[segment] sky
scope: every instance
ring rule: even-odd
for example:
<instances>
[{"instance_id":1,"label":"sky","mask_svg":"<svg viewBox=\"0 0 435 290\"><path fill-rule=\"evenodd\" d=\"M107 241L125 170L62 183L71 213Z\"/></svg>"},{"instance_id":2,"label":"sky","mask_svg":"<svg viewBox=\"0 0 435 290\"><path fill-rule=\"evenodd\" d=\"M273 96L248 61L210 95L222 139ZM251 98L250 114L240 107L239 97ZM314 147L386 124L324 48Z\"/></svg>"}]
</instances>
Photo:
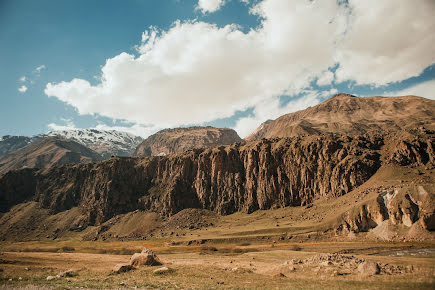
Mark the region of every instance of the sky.
<instances>
[{"instance_id":1,"label":"sky","mask_svg":"<svg viewBox=\"0 0 435 290\"><path fill-rule=\"evenodd\" d=\"M361 96L383 96L416 95L435 100L435 17L435 0L364 0L116 0L0 0L0 135L33 135L54 130L85 128L126 131L144 137L166 128L198 125L234 128L242 138L257 128L262 122L315 105L340 92Z\"/></svg>"}]
</instances>

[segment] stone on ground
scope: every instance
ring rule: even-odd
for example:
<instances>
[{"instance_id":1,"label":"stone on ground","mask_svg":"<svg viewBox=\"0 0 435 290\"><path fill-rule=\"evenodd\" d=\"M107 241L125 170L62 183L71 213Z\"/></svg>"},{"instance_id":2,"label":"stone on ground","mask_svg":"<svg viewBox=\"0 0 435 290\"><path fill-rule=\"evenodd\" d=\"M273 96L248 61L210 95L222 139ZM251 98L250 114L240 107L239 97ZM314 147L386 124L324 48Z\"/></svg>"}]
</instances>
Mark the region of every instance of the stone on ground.
<instances>
[{"instance_id":1,"label":"stone on ground","mask_svg":"<svg viewBox=\"0 0 435 290\"><path fill-rule=\"evenodd\" d=\"M141 253L136 253L131 257L130 261L130 265L134 267L138 267L144 265L149 266L153 266L162 265L162 264L159 259L154 252L150 249L144 248Z\"/></svg>"},{"instance_id":2,"label":"stone on ground","mask_svg":"<svg viewBox=\"0 0 435 290\"><path fill-rule=\"evenodd\" d=\"M171 270L167 267L163 267L159 268L153 271L154 274L164 274L169 272Z\"/></svg>"},{"instance_id":3,"label":"stone on ground","mask_svg":"<svg viewBox=\"0 0 435 290\"><path fill-rule=\"evenodd\" d=\"M118 264L114 266L113 270L114 272L119 274L120 273L124 273L132 270L135 268L131 265L127 264Z\"/></svg>"},{"instance_id":4,"label":"stone on ground","mask_svg":"<svg viewBox=\"0 0 435 290\"><path fill-rule=\"evenodd\" d=\"M378 264L374 262L366 261L359 265L357 269L359 273L363 276L368 276L375 275L380 273L380 268Z\"/></svg>"}]
</instances>

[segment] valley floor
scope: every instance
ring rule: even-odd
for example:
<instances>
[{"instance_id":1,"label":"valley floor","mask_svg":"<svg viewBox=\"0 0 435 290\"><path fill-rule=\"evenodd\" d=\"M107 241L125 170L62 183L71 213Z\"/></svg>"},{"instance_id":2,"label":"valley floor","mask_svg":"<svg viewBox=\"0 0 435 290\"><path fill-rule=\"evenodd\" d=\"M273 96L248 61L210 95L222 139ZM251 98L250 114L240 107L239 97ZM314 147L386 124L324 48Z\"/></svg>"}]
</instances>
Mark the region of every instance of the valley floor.
<instances>
[{"instance_id":1,"label":"valley floor","mask_svg":"<svg viewBox=\"0 0 435 290\"><path fill-rule=\"evenodd\" d=\"M0 257L0 289L18 288L37 289L45 288L70 289L83 287L88 288L123 288L216 289L220 288L243 289L350 289L435 289L435 243L385 242L329 242L291 243L286 241L275 243L208 243L201 245L185 246L172 246L162 241L99 242L48 241L44 242L2 243ZM132 252L140 252L143 246L152 248L170 271L163 274L155 274L154 270L162 266L144 266L126 273L114 274L111 269L118 263L128 263ZM367 276L356 268L362 260L377 262L380 266L380 274ZM46 277L55 275L70 269L74 271L72 277L61 277L48 281ZM282 277L276 277L279 272Z\"/></svg>"}]
</instances>

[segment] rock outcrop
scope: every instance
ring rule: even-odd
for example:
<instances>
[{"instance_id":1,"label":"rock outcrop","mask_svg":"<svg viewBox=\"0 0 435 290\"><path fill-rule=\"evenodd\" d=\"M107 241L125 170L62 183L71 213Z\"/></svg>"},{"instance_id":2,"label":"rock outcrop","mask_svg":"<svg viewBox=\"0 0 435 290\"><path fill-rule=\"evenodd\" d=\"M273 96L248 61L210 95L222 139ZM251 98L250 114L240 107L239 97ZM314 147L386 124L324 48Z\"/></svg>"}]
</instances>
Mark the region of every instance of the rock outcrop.
<instances>
[{"instance_id":1,"label":"rock outcrop","mask_svg":"<svg viewBox=\"0 0 435 290\"><path fill-rule=\"evenodd\" d=\"M150 249L145 248L140 252L142 253L136 253L131 257L130 261L130 265L137 268L137 267L142 266L155 266L162 265L161 261L160 260L154 252Z\"/></svg>"},{"instance_id":2,"label":"rock outcrop","mask_svg":"<svg viewBox=\"0 0 435 290\"><path fill-rule=\"evenodd\" d=\"M133 156L164 156L172 153L181 152L197 148L202 148L219 145L229 145L234 143L243 141L234 130L226 128L202 127L191 127L187 128L166 129L158 132L150 136L138 146Z\"/></svg>"},{"instance_id":3,"label":"rock outcrop","mask_svg":"<svg viewBox=\"0 0 435 290\"><path fill-rule=\"evenodd\" d=\"M435 130L435 101L415 96L393 97L357 97L346 94L338 94L318 105L297 112L284 115L275 120L270 120L264 123L245 139L249 141L265 138L288 137L304 135L338 134L354 136L367 133L380 132L396 132L402 130L412 129L423 126L431 130Z\"/></svg>"},{"instance_id":4,"label":"rock outcrop","mask_svg":"<svg viewBox=\"0 0 435 290\"><path fill-rule=\"evenodd\" d=\"M435 231L435 197L433 193L435 189L434 185L423 185L409 186L404 187L388 188L378 195L378 197L364 203L360 206L356 207L342 215L342 225L338 228L354 232L366 232L372 229L376 229L375 233L383 239L389 240L388 225L402 226L410 228L417 224L426 230L431 231Z\"/></svg>"}]
</instances>

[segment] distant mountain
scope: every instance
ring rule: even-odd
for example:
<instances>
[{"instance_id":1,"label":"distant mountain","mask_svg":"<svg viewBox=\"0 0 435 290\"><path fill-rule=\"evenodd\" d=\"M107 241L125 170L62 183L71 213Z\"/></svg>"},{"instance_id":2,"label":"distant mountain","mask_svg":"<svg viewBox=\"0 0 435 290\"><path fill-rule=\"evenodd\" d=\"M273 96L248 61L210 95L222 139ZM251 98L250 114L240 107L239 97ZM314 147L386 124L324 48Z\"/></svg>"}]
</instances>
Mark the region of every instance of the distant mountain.
<instances>
[{"instance_id":1,"label":"distant mountain","mask_svg":"<svg viewBox=\"0 0 435 290\"><path fill-rule=\"evenodd\" d=\"M46 168L73 163L85 163L103 160L100 155L86 147L72 140L61 139L56 137L45 137L26 146L18 150L0 158L0 176L11 170L25 168Z\"/></svg>"},{"instance_id":2,"label":"distant mountain","mask_svg":"<svg viewBox=\"0 0 435 290\"><path fill-rule=\"evenodd\" d=\"M331 133L351 135L355 135L373 132L393 132L406 129L411 129L423 126L431 130L435 129L435 101L415 96L391 97L357 97L346 94L338 94L318 105L297 112L284 115L275 120L270 120L264 123L245 139L249 141L265 138L286 137L290 137L304 135L319 135L327 133Z\"/></svg>"},{"instance_id":3,"label":"distant mountain","mask_svg":"<svg viewBox=\"0 0 435 290\"><path fill-rule=\"evenodd\" d=\"M43 136L54 136L73 140L89 148L102 155L104 159L110 158L112 155L117 156L132 156L136 148L143 140L142 138L129 133L112 130L109 131L92 129L80 129L76 130L71 130L53 131Z\"/></svg>"},{"instance_id":4,"label":"distant mountain","mask_svg":"<svg viewBox=\"0 0 435 290\"><path fill-rule=\"evenodd\" d=\"M131 156L134 152L136 148L143 140L142 138L128 133L113 130L109 131L92 129L78 129L76 130L71 130L53 131L46 134L41 134L29 137L25 136L6 136L0 137L0 157L8 154L46 137L56 137L73 140L88 147L101 155L105 159L109 158L113 155L118 156Z\"/></svg>"},{"instance_id":5,"label":"distant mountain","mask_svg":"<svg viewBox=\"0 0 435 290\"><path fill-rule=\"evenodd\" d=\"M26 146L40 139L40 137L34 136L30 137L24 136L15 136L5 135L7 136L0 137L0 157L4 156L8 154Z\"/></svg>"},{"instance_id":6,"label":"distant mountain","mask_svg":"<svg viewBox=\"0 0 435 290\"><path fill-rule=\"evenodd\" d=\"M219 145L227 145L243 141L234 130L226 128L216 128L208 126L210 127L194 127L184 128L166 129L158 132L150 136L139 145L135 151L134 156L162 156L177 152L181 152L195 148L201 148Z\"/></svg>"}]
</instances>

